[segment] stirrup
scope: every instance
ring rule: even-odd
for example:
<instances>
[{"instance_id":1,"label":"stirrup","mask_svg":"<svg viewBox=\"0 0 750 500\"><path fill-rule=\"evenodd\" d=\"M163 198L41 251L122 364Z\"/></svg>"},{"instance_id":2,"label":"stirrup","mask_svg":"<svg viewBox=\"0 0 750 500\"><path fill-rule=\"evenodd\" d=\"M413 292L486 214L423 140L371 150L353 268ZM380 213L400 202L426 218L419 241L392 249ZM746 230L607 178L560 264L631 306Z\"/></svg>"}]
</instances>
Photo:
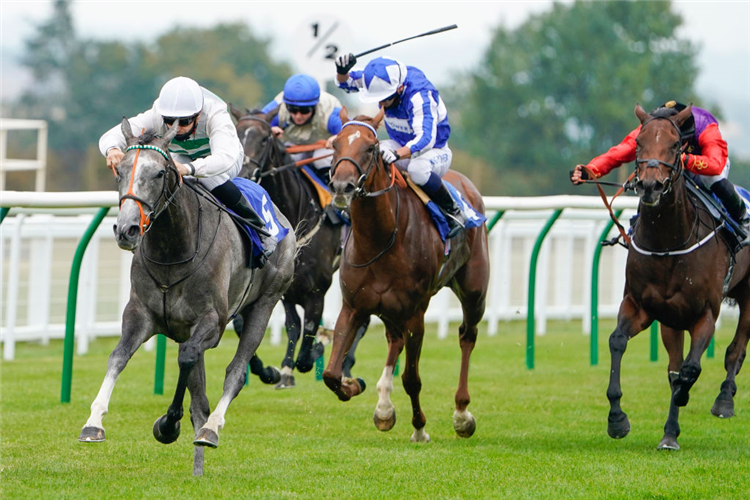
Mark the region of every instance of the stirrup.
<instances>
[{"instance_id":1,"label":"stirrup","mask_svg":"<svg viewBox=\"0 0 750 500\"><path fill-rule=\"evenodd\" d=\"M449 213L445 213L446 218L449 225L449 230L446 239L449 239L454 237L463 230L465 229L465 219L459 211L459 215L454 215Z\"/></svg>"}]
</instances>

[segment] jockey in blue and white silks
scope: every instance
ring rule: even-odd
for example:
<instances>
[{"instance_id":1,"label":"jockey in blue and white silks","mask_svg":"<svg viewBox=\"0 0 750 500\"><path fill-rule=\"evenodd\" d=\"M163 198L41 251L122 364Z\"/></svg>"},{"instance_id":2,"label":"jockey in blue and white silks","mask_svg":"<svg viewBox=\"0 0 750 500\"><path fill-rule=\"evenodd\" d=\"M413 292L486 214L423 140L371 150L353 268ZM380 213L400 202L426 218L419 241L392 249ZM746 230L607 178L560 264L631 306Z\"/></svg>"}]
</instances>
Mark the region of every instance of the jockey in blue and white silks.
<instances>
[{"instance_id":1,"label":"jockey in blue and white silks","mask_svg":"<svg viewBox=\"0 0 750 500\"><path fill-rule=\"evenodd\" d=\"M451 166L452 152L447 144L450 133L447 109L437 90L421 70L388 57L379 57L369 62L363 71L349 71L357 61L351 53L338 57L336 62L338 87L348 92L359 92L362 102L378 103L384 111L384 120L389 139L380 142L381 155L387 163L395 163L398 167L407 171L414 182L422 187L425 192L447 214L451 229L450 237L456 234L465 226L465 218L445 187L441 178Z\"/></svg>"}]
</instances>

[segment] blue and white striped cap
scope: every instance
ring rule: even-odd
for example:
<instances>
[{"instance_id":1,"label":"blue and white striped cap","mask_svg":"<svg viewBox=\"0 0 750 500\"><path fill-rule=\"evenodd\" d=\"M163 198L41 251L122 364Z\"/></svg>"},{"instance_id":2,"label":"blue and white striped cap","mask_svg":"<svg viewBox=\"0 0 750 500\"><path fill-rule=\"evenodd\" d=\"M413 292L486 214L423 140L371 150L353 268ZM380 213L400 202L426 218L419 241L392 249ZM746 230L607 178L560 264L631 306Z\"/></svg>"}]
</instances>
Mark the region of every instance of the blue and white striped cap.
<instances>
[{"instance_id":1,"label":"blue and white striped cap","mask_svg":"<svg viewBox=\"0 0 750 500\"><path fill-rule=\"evenodd\" d=\"M406 78L407 73L407 69L405 65L397 60L386 57L379 57L369 62L365 68L363 76L365 84L365 88L359 95L361 101L367 103L375 103L386 99L395 94L399 86L403 84Z\"/></svg>"}]
</instances>

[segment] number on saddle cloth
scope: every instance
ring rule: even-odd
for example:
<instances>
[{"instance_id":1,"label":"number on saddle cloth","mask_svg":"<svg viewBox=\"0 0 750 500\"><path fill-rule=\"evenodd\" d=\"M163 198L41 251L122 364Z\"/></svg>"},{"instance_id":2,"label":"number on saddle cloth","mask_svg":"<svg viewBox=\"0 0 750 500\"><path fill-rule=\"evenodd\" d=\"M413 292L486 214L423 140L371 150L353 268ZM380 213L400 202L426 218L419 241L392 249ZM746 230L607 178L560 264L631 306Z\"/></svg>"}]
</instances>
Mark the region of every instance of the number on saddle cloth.
<instances>
[{"instance_id":1,"label":"number on saddle cloth","mask_svg":"<svg viewBox=\"0 0 750 500\"><path fill-rule=\"evenodd\" d=\"M247 179L236 177L231 180L238 188L253 208L262 218L265 223L265 230L279 242L287 235L289 230L281 225L276 216L271 199L266 190L258 184ZM259 258L263 253L263 247L262 242L256 230L245 224L237 225L244 230L244 234L248 237L252 245L252 261Z\"/></svg>"}]
</instances>

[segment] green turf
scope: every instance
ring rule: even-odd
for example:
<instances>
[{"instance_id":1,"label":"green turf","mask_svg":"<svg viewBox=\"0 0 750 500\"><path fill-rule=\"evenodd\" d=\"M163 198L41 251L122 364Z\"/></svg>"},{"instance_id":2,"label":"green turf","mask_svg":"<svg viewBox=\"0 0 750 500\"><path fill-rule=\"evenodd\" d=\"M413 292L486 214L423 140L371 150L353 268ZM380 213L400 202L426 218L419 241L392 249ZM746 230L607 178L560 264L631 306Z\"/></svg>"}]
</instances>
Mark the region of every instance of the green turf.
<instances>
[{"instance_id":1,"label":"green turf","mask_svg":"<svg viewBox=\"0 0 750 500\"><path fill-rule=\"evenodd\" d=\"M750 498L750 414L744 374L739 375L735 419L719 420L708 412L724 377L723 353L732 336L729 321L717 335L716 359L704 359L703 372L681 414L680 452L657 452L669 401L665 355L661 346L659 362L648 361L648 332L632 340L625 356L622 382L624 407L633 428L624 440L612 440L606 435L608 360L607 338L612 323L602 322L599 366L589 367L588 338L580 334L580 322L550 322L547 336L537 338L536 370L525 369L525 322L501 324L501 334L491 338L482 332L471 362L470 387L472 402L469 408L477 419L477 432L469 439L456 438L451 420L459 363L459 350L456 336L441 341L430 331L422 352L422 402L432 443L411 444L410 403L397 379L392 397L399 421L389 433L378 432L371 421L377 399L376 382L382 371L386 345L381 328L374 328L362 342L354 372L368 382L366 393L344 404L311 374L297 375L297 389L278 391L253 379L230 406L218 449L207 449L204 477L192 477L192 430L187 413L182 422L183 435L173 445L161 445L152 437L152 422L166 411L176 379L175 345L169 343L165 396L153 396L154 352L138 351L119 379L104 423L107 442L83 445L76 440L101 382L114 339L97 339L88 355L75 358L72 402L60 404L61 341L46 346L18 344L15 361L3 362L0 374L0 495L4 498L471 498ZM206 355L210 403L218 402L226 365L237 347L235 337L229 334L219 347ZM283 349L263 343L258 354L267 362L279 363Z\"/></svg>"}]
</instances>

